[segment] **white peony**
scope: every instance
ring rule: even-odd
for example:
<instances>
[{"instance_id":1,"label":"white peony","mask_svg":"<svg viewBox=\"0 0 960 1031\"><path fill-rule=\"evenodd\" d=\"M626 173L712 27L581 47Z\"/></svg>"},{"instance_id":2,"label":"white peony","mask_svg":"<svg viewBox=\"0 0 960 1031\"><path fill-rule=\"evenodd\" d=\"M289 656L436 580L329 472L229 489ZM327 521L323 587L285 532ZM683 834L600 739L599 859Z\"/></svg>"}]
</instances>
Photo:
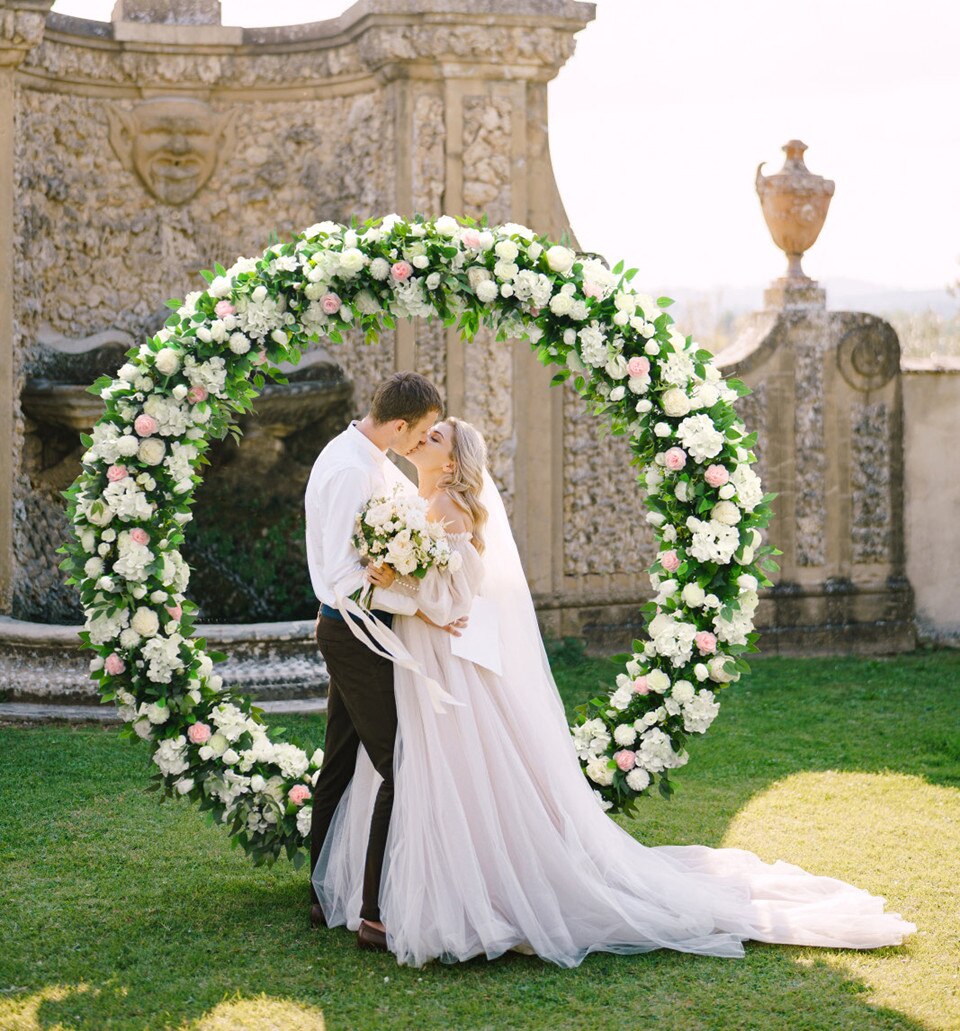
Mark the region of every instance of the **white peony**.
<instances>
[{"instance_id":1,"label":"white peony","mask_svg":"<svg viewBox=\"0 0 960 1031\"><path fill-rule=\"evenodd\" d=\"M169 347L165 347L156 353L154 360L155 368L165 376L170 376L176 373L180 366L180 359L176 350Z\"/></svg>"},{"instance_id":2,"label":"white peony","mask_svg":"<svg viewBox=\"0 0 960 1031\"><path fill-rule=\"evenodd\" d=\"M661 403L664 413L671 417L681 417L687 415L691 408L690 400L682 389L674 387L664 392L661 399Z\"/></svg>"},{"instance_id":3,"label":"white peony","mask_svg":"<svg viewBox=\"0 0 960 1031\"><path fill-rule=\"evenodd\" d=\"M711 510L711 519L726 526L734 526L741 520L741 514L739 509L733 502L727 501L719 501Z\"/></svg>"},{"instance_id":4,"label":"white peony","mask_svg":"<svg viewBox=\"0 0 960 1031\"><path fill-rule=\"evenodd\" d=\"M588 777L596 783L602 786L610 785L614 777L614 769L610 769L610 761L607 757L603 756L594 758L589 760L586 766L586 772Z\"/></svg>"},{"instance_id":5,"label":"white peony","mask_svg":"<svg viewBox=\"0 0 960 1031\"><path fill-rule=\"evenodd\" d=\"M148 437L141 440L138 449L138 457L145 464L153 466L159 465L163 461L166 451L166 445L164 441L158 437Z\"/></svg>"},{"instance_id":6,"label":"white peony","mask_svg":"<svg viewBox=\"0 0 960 1031\"><path fill-rule=\"evenodd\" d=\"M576 253L572 250L566 247L559 245L553 245L545 253L546 260L549 268L554 272L561 274L565 274L570 271L576 259Z\"/></svg>"},{"instance_id":7,"label":"white peony","mask_svg":"<svg viewBox=\"0 0 960 1031\"><path fill-rule=\"evenodd\" d=\"M159 621L156 612L152 609L142 606L137 608L131 620L131 628L144 637L151 637L155 635L159 628Z\"/></svg>"}]
</instances>

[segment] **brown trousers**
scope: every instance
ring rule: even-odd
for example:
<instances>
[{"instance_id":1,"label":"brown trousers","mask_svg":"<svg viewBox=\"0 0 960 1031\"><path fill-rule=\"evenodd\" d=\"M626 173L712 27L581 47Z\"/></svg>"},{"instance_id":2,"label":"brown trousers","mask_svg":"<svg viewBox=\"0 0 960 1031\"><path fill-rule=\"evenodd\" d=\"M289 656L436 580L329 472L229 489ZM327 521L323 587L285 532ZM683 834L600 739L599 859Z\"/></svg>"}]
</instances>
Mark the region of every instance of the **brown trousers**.
<instances>
[{"instance_id":1,"label":"brown trousers","mask_svg":"<svg viewBox=\"0 0 960 1031\"><path fill-rule=\"evenodd\" d=\"M380 921L379 896L384 855L394 796L393 767L397 720L393 681L393 663L377 655L355 637L345 622L317 614L316 641L326 663L330 679L328 693L327 724L323 763L313 792L311 843L311 901L319 903L312 876L336 809L354 774L358 746L362 744L375 768L383 779L373 808L365 862L361 916L365 920Z\"/></svg>"}]
</instances>

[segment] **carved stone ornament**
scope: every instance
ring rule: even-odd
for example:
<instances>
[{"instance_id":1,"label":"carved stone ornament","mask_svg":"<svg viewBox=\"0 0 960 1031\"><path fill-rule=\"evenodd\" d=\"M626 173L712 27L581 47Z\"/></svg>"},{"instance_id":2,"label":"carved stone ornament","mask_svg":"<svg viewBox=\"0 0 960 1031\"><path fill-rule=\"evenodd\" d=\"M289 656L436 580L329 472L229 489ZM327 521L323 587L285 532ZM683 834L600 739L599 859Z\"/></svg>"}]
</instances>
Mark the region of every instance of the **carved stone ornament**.
<instances>
[{"instance_id":1,"label":"carved stone ornament","mask_svg":"<svg viewBox=\"0 0 960 1031\"><path fill-rule=\"evenodd\" d=\"M889 382L898 371L900 364L900 349L896 333L890 325L878 319L872 319L846 332L837 346L838 367L845 381L856 390L863 391L877 390Z\"/></svg>"},{"instance_id":2,"label":"carved stone ornament","mask_svg":"<svg viewBox=\"0 0 960 1031\"><path fill-rule=\"evenodd\" d=\"M110 144L127 171L134 171L152 195L165 204L176 206L187 203L202 189L234 145L236 109L220 114L200 100L175 97L160 97L145 101L131 111L117 107L107 108Z\"/></svg>"}]
</instances>

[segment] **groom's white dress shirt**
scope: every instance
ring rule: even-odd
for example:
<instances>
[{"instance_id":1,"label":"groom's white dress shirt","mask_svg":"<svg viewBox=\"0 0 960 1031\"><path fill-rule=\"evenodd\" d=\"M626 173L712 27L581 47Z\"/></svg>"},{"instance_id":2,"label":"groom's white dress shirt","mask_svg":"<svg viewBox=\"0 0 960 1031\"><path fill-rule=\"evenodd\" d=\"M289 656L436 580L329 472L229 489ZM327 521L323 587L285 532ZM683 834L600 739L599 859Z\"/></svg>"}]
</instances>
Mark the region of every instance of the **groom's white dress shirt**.
<instances>
[{"instance_id":1,"label":"groom's white dress shirt","mask_svg":"<svg viewBox=\"0 0 960 1031\"><path fill-rule=\"evenodd\" d=\"M305 492L306 547L308 566L314 592L320 602L332 607L337 607L335 586L340 584L344 596L366 585L358 553L351 543L357 514L374 495L383 494L400 482L406 490L414 490L413 486L378 447L357 428L353 421L347 428L325 446L314 463ZM373 593L371 608L397 614L414 615L418 609L416 598L392 588L388 589L377 587Z\"/></svg>"}]
</instances>

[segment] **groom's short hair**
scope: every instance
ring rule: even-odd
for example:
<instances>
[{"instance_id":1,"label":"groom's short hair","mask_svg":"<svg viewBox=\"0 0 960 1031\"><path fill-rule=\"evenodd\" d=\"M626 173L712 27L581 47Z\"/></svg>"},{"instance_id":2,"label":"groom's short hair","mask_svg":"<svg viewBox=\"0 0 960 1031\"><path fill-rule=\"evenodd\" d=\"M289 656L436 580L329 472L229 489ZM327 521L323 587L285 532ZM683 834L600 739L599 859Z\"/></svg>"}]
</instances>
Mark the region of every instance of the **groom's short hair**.
<instances>
[{"instance_id":1,"label":"groom's short hair","mask_svg":"<svg viewBox=\"0 0 960 1031\"><path fill-rule=\"evenodd\" d=\"M378 386L373 397L370 413L374 423L382 424L402 419L413 426L433 410L442 415L444 408L442 399L435 385L423 375L409 371L400 371L391 375Z\"/></svg>"}]
</instances>

